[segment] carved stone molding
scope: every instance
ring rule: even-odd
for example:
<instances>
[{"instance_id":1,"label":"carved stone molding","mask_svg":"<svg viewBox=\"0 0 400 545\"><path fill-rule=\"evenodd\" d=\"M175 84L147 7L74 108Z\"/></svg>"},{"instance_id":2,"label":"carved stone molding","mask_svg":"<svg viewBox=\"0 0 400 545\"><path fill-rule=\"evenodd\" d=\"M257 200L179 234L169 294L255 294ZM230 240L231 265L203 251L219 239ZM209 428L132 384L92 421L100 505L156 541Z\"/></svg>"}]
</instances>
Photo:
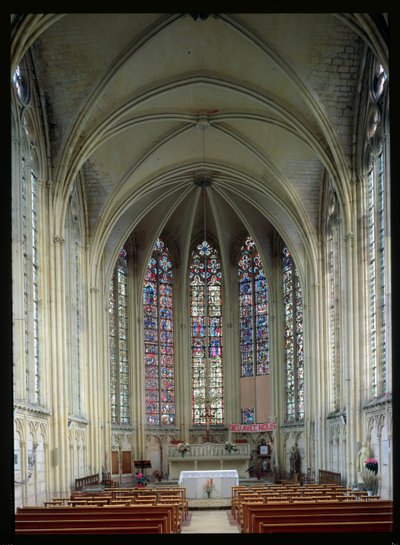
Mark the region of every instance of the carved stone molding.
<instances>
[{"instance_id":1,"label":"carved stone molding","mask_svg":"<svg viewBox=\"0 0 400 545\"><path fill-rule=\"evenodd\" d=\"M41 406L32 404L22 401L16 401L14 404L14 411L18 413L23 413L26 417L28 415L47 419L51 414L49 410Z\"/></svg>"}]
</instances>

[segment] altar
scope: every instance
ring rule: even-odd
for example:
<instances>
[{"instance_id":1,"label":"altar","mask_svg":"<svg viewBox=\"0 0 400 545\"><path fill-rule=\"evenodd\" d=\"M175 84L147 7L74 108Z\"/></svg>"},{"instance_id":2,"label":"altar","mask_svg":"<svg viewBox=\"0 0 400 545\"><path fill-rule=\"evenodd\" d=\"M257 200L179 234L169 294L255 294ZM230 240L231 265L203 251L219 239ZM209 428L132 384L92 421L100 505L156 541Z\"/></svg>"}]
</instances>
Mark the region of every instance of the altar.
<instances>
[{"instance_id":1,"label":"altar","mask_svg":"<svg viewBox=\"0 0 400 545\"><path fill-rule=\"evenodd\" d=\"M238 473L239 477L244 478L248 476L248 470L250 462L250 444L238 444L235 451L227 452L223 443L221 444L207 442L199 444L191 444L188 451L182 455L174 445L169 445L168 450L169 479L178 479L182 472L220 471L234 470Z\"/></svg>"},{"instance_id":2,"label":"altar","mask_svg":"<svg viewBox=\"0 0 400 545\"><path fill-rule=\"evenodd\" d=\"M181 471L178 482L178 485L186 488L186 497L190 499L196 499L207 498L207 494L204 488L207 481L211 479L214 487L210 497L213 498L231 498L232 494L232 486L235 486L239 484L239 478L237 470L209 470L207 471Z\"/></svg>"}]
</instances>

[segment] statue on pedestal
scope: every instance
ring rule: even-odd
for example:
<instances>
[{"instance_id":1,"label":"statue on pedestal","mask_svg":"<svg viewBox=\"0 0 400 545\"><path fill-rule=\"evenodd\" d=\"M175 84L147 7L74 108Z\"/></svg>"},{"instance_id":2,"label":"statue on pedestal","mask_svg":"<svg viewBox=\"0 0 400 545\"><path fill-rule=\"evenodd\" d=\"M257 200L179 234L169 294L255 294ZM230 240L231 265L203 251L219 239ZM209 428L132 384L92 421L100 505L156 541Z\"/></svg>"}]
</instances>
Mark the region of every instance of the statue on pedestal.
<instances>
[{"instance_id":1,"label":"statue on pedestal","mask_svg":"<svg viewBox=\"0 0 400 545\"><path fill-rule=\"evenodd\" d=\"M362 481L361 473L364 469L365 465L365 460L367 460L370 456L370 450L365 441L364 441L358 453L357 454L357 462L356 466L357 472L358 482Z\"/></svg>"},{"instance_id":2,"label":"statue on pedestal","mask_svg":"<svg viewBox=\"0 0 400 545\"><path fill-rule=\"evenodd\" d=\"M301 459L297 444L296 442L292 447L290 455L290 479L298 477L300 473L301 469Z\"/></svg>"}]
</instances>

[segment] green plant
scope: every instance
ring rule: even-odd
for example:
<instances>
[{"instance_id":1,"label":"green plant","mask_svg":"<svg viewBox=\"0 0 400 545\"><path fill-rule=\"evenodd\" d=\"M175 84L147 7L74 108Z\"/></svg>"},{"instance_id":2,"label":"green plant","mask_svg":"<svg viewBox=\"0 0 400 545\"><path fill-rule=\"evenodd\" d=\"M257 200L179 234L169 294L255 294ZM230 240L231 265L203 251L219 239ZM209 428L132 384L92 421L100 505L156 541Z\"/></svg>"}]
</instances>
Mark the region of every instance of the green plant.
<instances>
[{"instance_id":1,"label":"green plant","mask_svg":"<svg viewBox=\"0 0 400 545\"><path fill-rule=\"evenodd\" d=\"M368 490L371 490L373 495L377 495L376 494L378 490L380 477L375 473L375 472L368 469L364 469L361 473L361 477Z\"/></svg>"},{"instance_id":2,"label":"green plant","mask_svg":"<svg viewBox=\"0 0 400 545\"><path fill-rule=\"evenodd\" d=\"M234 444L230 442L226 441L225 444L225 450L229 453L233 451L238 451L238 447Z\"/></svg>"}]
</instances>

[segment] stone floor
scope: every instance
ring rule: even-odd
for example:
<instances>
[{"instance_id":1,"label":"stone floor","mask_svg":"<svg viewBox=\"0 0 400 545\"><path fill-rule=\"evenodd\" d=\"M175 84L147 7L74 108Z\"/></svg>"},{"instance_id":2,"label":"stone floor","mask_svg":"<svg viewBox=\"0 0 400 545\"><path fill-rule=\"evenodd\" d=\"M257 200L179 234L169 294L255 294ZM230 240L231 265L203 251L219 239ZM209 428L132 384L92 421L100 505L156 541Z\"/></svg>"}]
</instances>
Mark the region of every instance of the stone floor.
<instances>
[{"instance_id":1,"label":"stone floor","mask_svg":"<svg viewBox=\"0 0 400 545\"><path fill-rule=\"evenodd\" d=\"M241 533L238 525L232 516L230 508L205 508L203 509L194 509L190 510L187 519L182 522L182 534L188 533L205 534L224 534ZM207 500L196 500L199 501L209 501Z\"/></svg>"},{"instance_id":2,"label":"stone floor","mask_svg":"<svg viewBox=\"0 0 400 545\"><path fill-rule=\"evenodd\" d=\"M206 499L194 499L188 498L188 507L193 510L224 509L231 508L231 498L222 498L212 499L214 498Z\"/></svg>"}]
</instances>

